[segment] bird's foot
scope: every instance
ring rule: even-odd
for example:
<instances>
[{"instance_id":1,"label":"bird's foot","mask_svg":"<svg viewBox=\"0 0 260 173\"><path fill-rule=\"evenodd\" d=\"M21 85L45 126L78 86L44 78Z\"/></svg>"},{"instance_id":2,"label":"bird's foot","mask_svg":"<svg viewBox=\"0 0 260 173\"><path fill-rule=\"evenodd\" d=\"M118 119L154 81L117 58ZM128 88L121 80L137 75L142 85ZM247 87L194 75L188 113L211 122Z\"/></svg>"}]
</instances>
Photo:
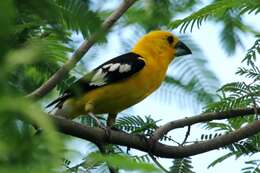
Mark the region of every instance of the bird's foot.
<instances>
[{"instance_id":1,"label":"bird's foot","mask_svg":"<svg viewBox=\"0 0 260 173\"><path fill-rule=\"evenodd\" d=\"M103 129L105 133L105 137L106 141L110 139L111 133L111 128L108 126L104 126L102 123L102 126L98 126Z\"/></svg>"},{"instance_id":2,"label":"bird's foot","mask_svg":"<svg viewBox=\"0 0 260 173\"><path fill-rule=\"evenodd\" d=\"M104 126L101 122L93 113L89 113L89 116L94 119L98 127L102 128L102 129L106 127L107 126Z\"/></svg>"},{"instance_id":3,"label":"bird's foot","mask_svg":"<svg viewBox=\"0 0 260 173\"><path fill-rule=\"evenodd\" d=\"M103 124L101 122L93 113L89 113L89 117L90 116L94 119L97 124L97 126L105 131L105 135L106 137L104 138L109 139L110 138L111 130L111 128L107 126L106 126Z\"/></svg>"}]
</instances>

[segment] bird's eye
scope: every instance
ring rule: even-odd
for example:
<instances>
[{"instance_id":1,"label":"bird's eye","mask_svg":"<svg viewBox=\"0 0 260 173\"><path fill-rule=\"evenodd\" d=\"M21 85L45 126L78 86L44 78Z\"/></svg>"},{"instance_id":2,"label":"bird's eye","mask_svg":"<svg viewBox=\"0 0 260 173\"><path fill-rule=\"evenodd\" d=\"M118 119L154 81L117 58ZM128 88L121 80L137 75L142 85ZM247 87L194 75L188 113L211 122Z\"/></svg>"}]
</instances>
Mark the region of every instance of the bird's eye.
<instances>
[{"instance_id":1,"label":"bird's eye","mask_svg":"<svg viewBox=\"0 0 260 173\"><path fill-rule=\"evenodd\" d=\"M173 36L168 36L167 39L168 43L171 44L175 41L174 40Z\"/></svg>"}]
</instances>

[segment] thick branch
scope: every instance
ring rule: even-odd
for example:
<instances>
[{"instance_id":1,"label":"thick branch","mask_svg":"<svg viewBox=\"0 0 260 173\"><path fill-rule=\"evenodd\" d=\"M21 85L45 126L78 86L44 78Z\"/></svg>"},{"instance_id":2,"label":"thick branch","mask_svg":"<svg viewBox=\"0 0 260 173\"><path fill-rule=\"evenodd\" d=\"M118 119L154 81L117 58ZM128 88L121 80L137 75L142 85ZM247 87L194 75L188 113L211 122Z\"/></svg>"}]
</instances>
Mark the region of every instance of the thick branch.
<instances>
[{"instance_id":1,"label":"thick branch","mask_svg":"<svg viewBox=\"0 0 260 173\"><path fill-rule=\"evenodd\" d=\"M113 25L127 10L136 0L124 0L122 4L102 23L100 31L91 36L89 39L84 41L80 46L73 54L71 58L54 74L44 83L37 89L28 95L26 96L29 98L38 99L44 96L54 88L65 76L80 60L84 55L92 46L96 41L98 35L102 34L111 28Z\"/></svg>"},{"instance_id":2,"label":"thick branch","mask_svg":"<svg viewBox=\"0 0 260 173\"><path fill-rule=\"evenodd\" d=\"M170 131L174 129L192 125L198 123L206 122L214 120L218 120L227 119L240 116L254 114L255 111L254 108L250 108L246 109L238 109L221 112L216 112L204 113L199 115L173 121L169 122L164 125L160 127L154 132L152 137L151 140L156 141L157 141L166 134ZM260 108L257 109L259 112Z\"/></svg>"},{"instance_id":3,"label":"thick branch","mask_svg":"<svg viewBox=\"0 0 260 173\"><path fill-rule=\"evenodd\" d=\"M149 142L142 137L135 135L112 130L109 139L105 137L106 135L103 129L85 126L75 122L57 117L51 117L60 132L66 134L93 142L94 143L108 143L120 145L125 146L143 151L152 153L153 155L165 158L180 158L194 155L206 152L212 150L220 148L238 141L256 134L256 133L260 132L260 119L239 129L226 135L220 136L210 140L202 142L184 146L171 146L156 142L152 150L149 150ZM196 123L204 122L217 119L221 119L241 116L242 115L249 115L254 113L254 109L241 109L239 110L235 110L223 112L215 113L208 113L195 116L181 120L174 121L175 127L181 127L186 125L190 125Z\"/></svg>"}]
</instances>

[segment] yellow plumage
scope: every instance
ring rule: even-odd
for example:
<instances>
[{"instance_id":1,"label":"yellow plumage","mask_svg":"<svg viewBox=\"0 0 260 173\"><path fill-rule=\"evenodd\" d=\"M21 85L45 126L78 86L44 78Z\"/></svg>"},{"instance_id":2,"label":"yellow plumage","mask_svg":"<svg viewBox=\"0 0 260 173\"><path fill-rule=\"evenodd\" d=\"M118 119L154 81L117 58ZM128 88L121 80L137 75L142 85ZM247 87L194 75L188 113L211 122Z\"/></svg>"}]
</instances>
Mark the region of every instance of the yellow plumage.
<instances>
[{"instance_id":1,"label":"yellow plumage","mask_svg":"<svg viewBox=\"0 0 260 173\"><path fill-rule=\"evenodd\" d=\"M178 48L178 43L183 50L182 55L191 53L189 49L174 36L170 32L158 31L153 31L142 37L136 44L131 51L141 56L140 59L144 61L145 63L144 67L139 71L129 77L116 82L105 85L89 91L85 93L79 97L73 97L66 100L63 104L62 108L62 112L69 118L74 118L80 115L85 114L91 113L96 114L107 113L110 115L108 124L111 125L113 124L116 114L121 111L139 102L149 95L160 86L165 77L168 66L174 57Z\"/></svg>"}]
</instances>

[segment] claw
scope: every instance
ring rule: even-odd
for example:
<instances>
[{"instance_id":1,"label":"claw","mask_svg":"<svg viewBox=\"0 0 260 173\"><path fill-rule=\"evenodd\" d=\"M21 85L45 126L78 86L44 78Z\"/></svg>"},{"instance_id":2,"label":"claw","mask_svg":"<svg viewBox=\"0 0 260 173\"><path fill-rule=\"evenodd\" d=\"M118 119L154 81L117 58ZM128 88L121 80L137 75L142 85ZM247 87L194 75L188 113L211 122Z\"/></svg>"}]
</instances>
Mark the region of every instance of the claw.
<instances>
[{"instance_id":1,"label":"claw","mask_svg":"<svg viewBox=\"0 0 260 173\"><path fill-rule=\"evenodd\" d=\"M99 127L103 129L105 133L105 137L106 141L110 139L111 132L111 128L107 126L104 126L102 123Z\"/></svg>"},{"instance_id":2,"label":"claw","mask_svg":"<svg viewBox=\"0 0 260 173\"><path fill-rule=\"evenodd\" d=\"M89 113L89 117L90 115L96 122L99 128L103 129L105 131L105 135L106 137L104 138L109 139L110 138L111 130L111 128L102 124L98 118L92 113Z\"/></svg>"},{"instance_id":3,"label":"claw","mask_svg":"<svg viewBox=\"0 0 260 173\"><path fill-rule=\"evenodd\" d=\"M100 121L93 113L89 113L89 116L94 119L98 126L98 127L102 128L106 128L105 127Z\"/></svg>"}]
</instances>

